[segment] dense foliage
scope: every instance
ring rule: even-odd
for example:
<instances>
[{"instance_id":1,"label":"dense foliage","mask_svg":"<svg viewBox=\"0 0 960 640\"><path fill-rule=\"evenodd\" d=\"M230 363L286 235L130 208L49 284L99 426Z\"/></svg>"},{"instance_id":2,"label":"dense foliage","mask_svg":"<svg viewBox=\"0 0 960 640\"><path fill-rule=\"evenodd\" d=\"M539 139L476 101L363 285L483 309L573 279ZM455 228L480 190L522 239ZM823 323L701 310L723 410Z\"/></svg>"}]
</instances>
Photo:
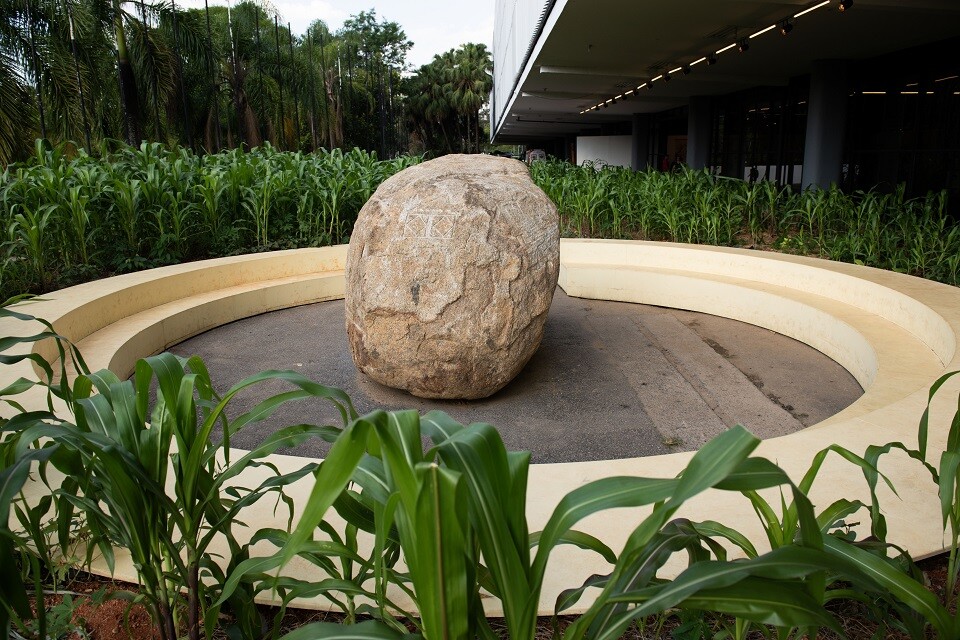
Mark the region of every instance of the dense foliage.
<instances>
[{"instance_id":1,"label":"dense foliage","mask_svg":"<svg viewBox=\"0 0 960 640\"><path fill-rule=\"evenodd\" d=\"M144 140L214 152L224 149L260 147L265 141L279 149L300 151L357 147L389 157L409 152L408 127L423 128L425 122L435 123L435 102L445 99L455 115L477 129L479 108L489 92L489 55L482 46L465 45L453 60L451 53L408 78L406 55L412 45L398 23L378 19L374 9L353 15L334 33L319 19L298 37L268 3L247 2L185 11L176 2L132 0L11 0L0 4L0 165L28 157L34 138L45 138L56 144L72 141L92 152L105 140L121 139L136 147ZM417 134L417 152L450 149L447 139L436 141ZM425 82L433 82L439 72L445 84L432 90L429 104L419 99ZM479 132L473 131L470 138L477 145ZM466 135L466 124L456 130ZM419 79L429 71L430 80Z\"/></svg>"},{"instance_id":2,"label":"dense foliage","mask_svg":"<svg viewBox=\"0 0 960 640\"><path fill-rule=\"evenodd\" d=\"M960 225L947 214L946 192L930 193L924 198L906 199L902 187L892 193L865 192L848 194L834 187L827 190L813 189L797 192L769 181L750 183L686 169L669 173L654 171L637 172L615 167L578 166L556 161L544 161L531 165L533 179L558 206L565 236L643 239L731 246L748 246L811 255L902 272L956 285L960 283Z\"/></svg>"},{"instance_id":3,"label":"dense foliage","mask_svg":"<svg viewBox=\"0 0 960 640\"><path fill-rule=\"evenodd\" d=\"M148 143L135 148L119 144L100 147L98 157L81 152L72 155L39 142L29 162L11 165L0 175L0 227L1 231L0 296L38 293L113 274L190 260L272 249L327 245L348 241L359 208L384 179L419 159L404 157L384 162L363 151L278 152L269 143L248 153L238 149L205 156ZM903 272L960 285L960 227L947 216L944 192L915 199L904 199L902 189L891 194L867 193L846 194L837 189L794 192L765 181L751 184L687 170L676 173L637 172L616 168L579 167L555 161L533 163L530 174L559 207L563 234L571 236L648 239L764 248L819 256Z\"/></svg>"},{"instance_id":4,"label":"dense foliage","mask_svg":"<svg viewBox=\"0 0 960 640\"><path fill-rule=\"evenodd\" d=\"M359 209L383 180L418 159L407 157L386 161L362 151L277 152L268 144L247 153L240 149L199 156L186 149L168 150L157 143L144 143L138 148L123 146L95 157L82 152L70 157L39 142L30 162L9 166L0 176L0 225L4 260L0 269L0 289L6 297L27 292L38 293L98 277L189 260L266 250L338 244L347 241Z\"/></svg>"},{"instance_id":5,"label":"dense foliage","mask_svg":"<svg viewBox=\"0 0 960 640\"><path fill-rule=\"evenodd\" d=\"M483 145L480 111L492 89L492 61L485 45L467 44L459 48L436 56L431 63L420 68L417 74L410 79L409 98L409 110L413 142L419 147L416 151L436 150L440 153L462 153L479 152Z\"/></svg>"},{"instance_id":6,"label":"dense foliage","mask_svg":"<svg viewBox=\"0 0 960 640\"><path fill-rule=\"evenodd\" d=\"M312 623L285 635L283 639L350 638L461 640L496 637L484 614L482 598L498 599L509 638L533 640L540 592L551 555L558 546L573 544L610 562L610 572L571 585L556 600L557 616L575 605L589 588L596 598L561 635L568 640L615 640L637 619L682 610L725 614L721 637L745 638L754 629L769 637L815 637L819 628L841 630L827 603L853 601L886 629L946 640L960 636L960 613L954 613L960 530L960 410L953 419L946 451L934 460L926 449L929 407L921 418L916 450L897 442L869 448L861 454L831 445L816 455L802 479L795 483L773 461L751 455L760 441L738 426L703 446L676 478L608 477L581 486L562 497L541 532L529 532L526 516L529 453L507 451L496 429L483 423L464 427L440 412L380 411L357 417L348 396L289 372L265 372L244 380L220 397L203 361L163 354L138 361L135 378L123 382L108 371L89 373L76 351L60 339L60 372L36 356L30 356L45 376L40 384L22 380L0 392L0 399L15 410L0 430L0 629L45 636L43 616L34 616L27 597L31 587L42 602L42 575L64 560L86 563L95 551L111 562L118 547L128 549L143 586L140 598L153 614L162 638L277 637L277 620L266 620L251 601L256 592L271 591L285 605L298 596L321 596L344 614L344 624ZM908 555L886 540L886 522L876 496L883 458L891 449L901 449L931 474L930 492L939 490L946 543L951 547L946 603L927 590ZM275 431L261 446L242 457L229 452L230 436L271 414L280 404L306 397L322 397L339 407L342 425L295 425ZM692 521L675 516L686 501L707 490L737 493L752 504L766 535L766 551L737 531L740 522ZM287 509L286 486L312 474L313 490L289 530L259 529L248 542L238 536L248 506L265 498ZM836 456L860 469L871 496L866 502L842 499L816 510L807 497L827 456ZM575 528L583 519L616 508L648 506L619 552ZM262 459L273 450L313 437L333 442L328 458L285 474ZM246 387L267 382L287 383L289 391L270 397L246 414L229 418L229 401ZM67 404L67 412L18 411L17 395L37 384ZM0 349L6 362L18 361L17 350L56 336L48 323L43 331L26 339L5 339ZM311 580L277 577L277 570L298 556L315 568ZM32 481L48 484L46 496L30 500L21 492L33 466L40 466ZM416 618L392 600L394 589L401 589L417 606ZM687 566L675 579L664 578L666 564L679 553ZM239 472L260 466L258 486L240 484ZM228 543L229 555L219 558L209 545L216 536ZM6 307L0 317L33 320ZM276 549L273 553L252 553L258 541ZM66 361L82 374L67 383ZM949 377L948 373L930 391L930 400ZM345 524L332 525L331 508ZM220 425L224 437L211 438Z\"/></svg>"}]
</instances>

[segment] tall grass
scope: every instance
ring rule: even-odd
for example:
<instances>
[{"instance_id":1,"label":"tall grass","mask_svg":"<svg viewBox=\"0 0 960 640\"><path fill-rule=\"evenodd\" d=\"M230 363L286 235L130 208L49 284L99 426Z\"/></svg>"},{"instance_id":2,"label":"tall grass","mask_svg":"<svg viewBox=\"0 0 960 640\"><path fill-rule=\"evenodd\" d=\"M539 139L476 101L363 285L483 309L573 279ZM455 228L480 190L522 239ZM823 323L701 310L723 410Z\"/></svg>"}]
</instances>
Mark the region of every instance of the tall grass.
<instances>
[{"instance_id":1,"label":"tall grass","mask_svg":"<svg viewBox=\"0 0 960 640\"><path fill-rule=\"evenodd\" d=\"M38 293L102 276L183 261L265 250L336 244L347 241L360 208L381 181L419 159L378 160L376 155L356 149L345 153L338 149L309 154L280 152L267 145L248 152L237 150L201 156L184 149L169 149L157 143L144 143L138 148L124 146L95 158L80 151L74 157L39 142L30 161L8 166L0 177L0 299L26 292Z\"/></svg>"},{"instance_id":2,"label":"tall grass","mask_svg":"<svg viewBox=\"0 0 960 640\"><path fill-rule=\"evenodd\" d=\"M552 160L533 163L530 170L535 181L558 206L563 233L568 236L659 240L729 246L754 246L833 259L902 272L956 285L960 283L960 226L946 214L946 192L931 193L921 198L906 199L902 186L891 193L859 192L848 194L836 189L809 189L799 193L765 180L754 184L687 169L672 174L655 171L636 172L619 167L578 166Z\"/></svg>"}]
</instances>

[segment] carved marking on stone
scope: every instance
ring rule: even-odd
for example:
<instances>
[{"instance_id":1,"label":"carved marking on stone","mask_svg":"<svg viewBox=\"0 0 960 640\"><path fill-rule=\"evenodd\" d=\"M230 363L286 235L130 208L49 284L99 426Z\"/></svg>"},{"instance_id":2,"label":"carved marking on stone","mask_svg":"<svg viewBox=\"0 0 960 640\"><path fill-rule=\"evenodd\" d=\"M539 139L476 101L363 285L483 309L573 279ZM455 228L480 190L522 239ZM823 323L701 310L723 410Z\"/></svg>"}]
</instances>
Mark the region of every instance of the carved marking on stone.
<instances>
[{"instance_id":1,"label":"carved marking on stone","mask_svg":"<svg viewBox=\"0 0 960 640\"><path fill-rule=\"evenodd\" d=\"M452 239L455 226L455 215L438 212L406 213L402 236L407 238L430 239Z\"/></svg>"}]
</instances>

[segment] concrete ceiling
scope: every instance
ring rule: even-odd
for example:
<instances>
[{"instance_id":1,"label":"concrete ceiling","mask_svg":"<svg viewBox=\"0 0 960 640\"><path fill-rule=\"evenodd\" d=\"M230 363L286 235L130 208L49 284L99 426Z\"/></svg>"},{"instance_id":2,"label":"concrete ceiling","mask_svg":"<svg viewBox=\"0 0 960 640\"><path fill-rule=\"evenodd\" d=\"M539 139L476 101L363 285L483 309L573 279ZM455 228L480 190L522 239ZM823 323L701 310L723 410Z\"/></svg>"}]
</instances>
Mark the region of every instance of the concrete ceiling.
<instances>
[{"instance_id":1,"label":"concrete ceiling","mask_svg":"<svg viewBox=\"0 0 960 640\"><path fill-rule=\"evenodd\" d=\"M960 35L960 0L856 0L848 11L839 12L837 0L797 18L791 18L821 0L566 0L560 0L553 11L563 8L552 28L545 29L497 131L498 142L521 142L534 138L575 134L613 122L629 120L631 114L657 112L686 104L690 96L720 95L756 86L777 86L810 72L814 60L862 60ZM702 62L691 67L690 74L674 73L668 83L660 80L626 100L581 114L585 110L652 79L662 73L691 63L740 39L748 39L750 49L740 54L735 47L718 55L714 66ZM790 18L794 27L786 37L777 28L750 39L751 34ZM498 87L497 91L509 91L512 87Z\"/></svg>"}]
</instances>

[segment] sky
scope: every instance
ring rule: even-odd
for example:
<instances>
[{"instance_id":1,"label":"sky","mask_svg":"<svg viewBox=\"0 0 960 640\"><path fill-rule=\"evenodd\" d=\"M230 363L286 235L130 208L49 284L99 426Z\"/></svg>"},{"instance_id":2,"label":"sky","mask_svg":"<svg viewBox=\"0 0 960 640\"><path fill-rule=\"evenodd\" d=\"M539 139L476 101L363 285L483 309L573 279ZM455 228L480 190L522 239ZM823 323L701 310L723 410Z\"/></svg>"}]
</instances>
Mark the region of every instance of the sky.
<instances>
[{"instance_id":1,"label":"sky","mask_svg":"<svg viewBox=\"0 0 960 640\"><path fill-rule=\"evenodd\" d=\"M290 22L292 31L301 36L313 20L322 19L333 32L341 27L345 19L362 11L376 10L378 21L384 20L398 23L415 46L408 52L407 60L414 69L431 61L435 55L469 42L486 44L490 49L492 44L494 0L265 0L278 10L283 21ZM179 0L177 6L192 8L203 8L204 0ZM226 0L209 0L210 6L227 4Z\"/></svg>"}]
</instances>

